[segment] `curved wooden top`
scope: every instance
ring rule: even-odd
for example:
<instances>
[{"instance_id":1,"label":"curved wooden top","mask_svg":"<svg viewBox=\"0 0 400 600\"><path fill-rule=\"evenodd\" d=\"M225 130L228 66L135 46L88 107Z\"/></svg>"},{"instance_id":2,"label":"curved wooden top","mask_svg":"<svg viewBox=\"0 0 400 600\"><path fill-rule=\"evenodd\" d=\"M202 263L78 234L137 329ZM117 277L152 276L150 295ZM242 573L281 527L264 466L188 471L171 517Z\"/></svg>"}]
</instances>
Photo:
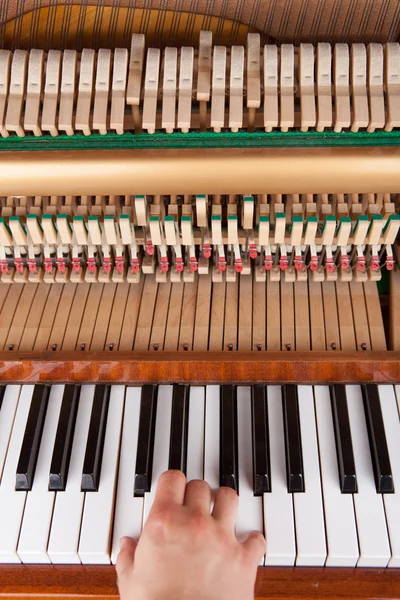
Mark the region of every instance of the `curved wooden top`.
<instances>
[{"instance_id":1,"label":"curved wooden top","mask_svg":"<svg viewBox=\"0 0 400 600\"><path fill-rule=\"evenodd\" d=\"M133 383L221 383L225 382L240 383L331 383L335 382L350 383L400 383L400 352L345 352L341 351L309 352L251 352L116 352L112 351L92 352L88 351L76 352L34 352L2 351L0 355L0 382L43 383L67 382L82 383L88 382Z\"/></svg>"},{"instance_id":2,"label":"curved wooden top","mask_svg":"<svg viewBox=\"0 0 400 600\"><path fill-rule=\"evenodd\" d=\"M233 22L239 23L265 34L270 39L280 42L308 42L313 41L342 42L378 42L397 41L399 20L399 7L397 0L358 0L356 12L353 8L354 0L327 0L321 5L321 0L309 0L305 3L301 0L294 0L288 5L287 0L277 0L273 2L266 0L244 2L239 9L237 3L215 0L211 4L205 0L199 0L195 4L197 14L203 16L198 27L214 29L219 36L223 38L221 23L226 21L233 43L237 43L237 27ZM165 31L166 42L168 32L179 29L180 22L184 33L189 16L193 11L193 2L186 0L181 1L171 0L164 1L158 0L147 1L139 0L133 3L128 0L105 0L100 5L107 7L113 6L115 11L120 10L122 14L114 15L117 38L119 29L123 32L127 19L134 30L142 32L140 12L143 8L156 11L162 9L172 14L179 11L180 17L171 27L172 15L168 18L162 29L155 14L146 26L150 37L155 32L159 39ZM64 14L59 9L63 4L72 5L74 10L68 9L71 23L68 39L79 31L91 28L95 20L95 13L91 7L101 3L96 0L57 0L57 10L51 0L40 0L40 21L51 21L49 30L43 25L42 36L45 40L45 31L55 37L60 30ZM4 12L0 11L0 20L11 21L10 26L17 15L21 14L21 0L9 0L7 8ZM25 0L22 11L26 13L33 10L37 4L34 0ZM22 30L22 37L28 36L32 19L30 16ZM186 43L190 39L192 44L193 24L186 33ZM104 28L108 27L110 17L107 11L104 20ZM127 7L131 14L125 15ZM52 14L47 8L52 5ZM135 10L139 13L135 21ZM100 23L103 17L99 13Z\"/></svg>"}]
</instances>

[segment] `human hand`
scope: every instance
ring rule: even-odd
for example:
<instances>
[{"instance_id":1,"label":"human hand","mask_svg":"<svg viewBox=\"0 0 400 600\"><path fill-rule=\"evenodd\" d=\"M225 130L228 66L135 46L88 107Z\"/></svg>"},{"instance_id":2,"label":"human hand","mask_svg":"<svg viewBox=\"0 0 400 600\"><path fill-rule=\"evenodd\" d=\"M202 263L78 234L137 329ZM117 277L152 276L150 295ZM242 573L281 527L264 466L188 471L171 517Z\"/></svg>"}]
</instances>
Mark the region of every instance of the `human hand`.
<instances>
[{"instance_id":1,"label":"human hand","mask_svg":"<svg viewBox=\"0 0 400 600\"><path fill-rule=\"evenodd\" d=\"M246 541L240 544L235 535L235 524L239 498L231 488L220 488L216 493L213 510L210 515L211 493L209 485L205 481L193 480L187 483L184 474L178 471L168 471L160 476L153 505L138 543L130 537L121 538L121 548L116 565L121 600L218 600L228 598L232 600L253 600L257 567L265 550L265 540L260 532L252 532Z\"/></svg>"}]
</instances>

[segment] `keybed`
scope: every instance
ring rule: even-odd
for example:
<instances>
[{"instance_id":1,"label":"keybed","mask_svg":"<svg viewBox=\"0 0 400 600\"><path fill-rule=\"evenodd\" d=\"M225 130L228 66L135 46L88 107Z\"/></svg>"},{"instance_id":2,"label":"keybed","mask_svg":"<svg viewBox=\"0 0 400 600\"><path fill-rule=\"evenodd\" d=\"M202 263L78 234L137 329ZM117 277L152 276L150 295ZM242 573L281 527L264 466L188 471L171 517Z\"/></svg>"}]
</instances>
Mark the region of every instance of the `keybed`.
<instances>
[{"instance_id":1,"label":"keybed","mask_svg":"<svg viewBox=\"0 0 400 600\"><path fill-rule=\"evenodd\" d=\"M282 351L286 352L315 351L329 351L333 356L335 351L384 351L387 347L377 285L373 282L357 284L359 291L355 294L351 284L344 282L276 282L269 275L265 282L257 281L254 276L242 276L235 282L223 281L213 283L210 276L196 276L191 283L177 282L157 283L155 275L145 275L139 284L120 283L94 284L55 283L48 286L32 284L0 286L0 292L5 291L0 309L0 349L8 352L7 359L11 360L15 352L74 351L83 359L88 351L183 352L216 351Z\"/></svg>"}]
</instances>

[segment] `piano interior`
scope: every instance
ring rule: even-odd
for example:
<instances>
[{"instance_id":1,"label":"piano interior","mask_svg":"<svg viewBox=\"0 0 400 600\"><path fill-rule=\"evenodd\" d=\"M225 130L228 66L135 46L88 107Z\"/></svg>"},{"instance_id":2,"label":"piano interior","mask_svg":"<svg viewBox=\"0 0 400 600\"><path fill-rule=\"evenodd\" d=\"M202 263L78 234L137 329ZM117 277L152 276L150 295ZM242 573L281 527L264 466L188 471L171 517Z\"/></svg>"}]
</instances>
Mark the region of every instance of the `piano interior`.
<instances>
[{"instance_id":1,"label":"piano interior","mask_svg":"<svg viewBox=\"0 0 400 600\"><path fill-rule=\"evenodd\" d=\"M157 478L168 467L184 471L188 479L205 479L212 488L227 484L239 493L238 537L258 528L268 540L256 584L256 598L396 598L400 597L400 271L400 4L393 0L241 0L237 2L173 0L1 0L0 15L0 596L117 597L114 568L121 535L139 536L153 501Z\"/></svg>"}]
</instances>

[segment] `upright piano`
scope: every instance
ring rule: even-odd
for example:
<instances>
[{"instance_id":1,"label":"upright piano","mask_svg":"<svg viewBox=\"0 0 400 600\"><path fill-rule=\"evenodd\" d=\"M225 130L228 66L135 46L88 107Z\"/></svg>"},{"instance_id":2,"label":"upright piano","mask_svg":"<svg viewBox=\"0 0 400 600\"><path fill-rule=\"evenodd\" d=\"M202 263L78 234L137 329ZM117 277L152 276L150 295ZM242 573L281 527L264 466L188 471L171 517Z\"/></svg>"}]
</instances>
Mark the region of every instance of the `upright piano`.
<instances>
[{"instance_id":1,"label":"upright piano","mask_svg":"<svg viewBox=\"0 0 400 600\"><path fill-rule=\"evenodd\" d=\"M152 504L158 476L170 467L207 481L213 490L224 484L239 492L238 538L257 528L266 535L266 547L256 584L256 598L400 598L400 340L400 282L398 233L400 225L400 5L393 0L291 0L223 2L104 0L3 0L0 5L0 596L116 598L115 562L121 535L139 536Z\"/></svg>"}]
</instances>

